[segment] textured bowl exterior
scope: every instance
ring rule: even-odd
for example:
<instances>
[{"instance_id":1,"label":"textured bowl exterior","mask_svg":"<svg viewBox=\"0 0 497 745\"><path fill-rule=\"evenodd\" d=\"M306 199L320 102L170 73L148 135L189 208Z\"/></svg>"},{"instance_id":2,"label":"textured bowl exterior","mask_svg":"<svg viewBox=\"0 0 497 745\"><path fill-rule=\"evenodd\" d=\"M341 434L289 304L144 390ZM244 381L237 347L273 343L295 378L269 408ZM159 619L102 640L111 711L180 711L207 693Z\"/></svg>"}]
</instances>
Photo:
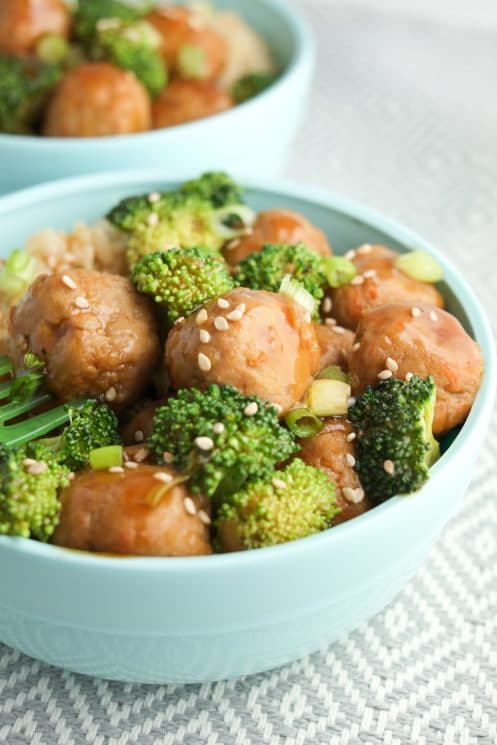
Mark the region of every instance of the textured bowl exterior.
<instances>
[{"instance_id":1,"label":"textured bowl exterior","mask_svg":"<svg viewBox=\"0 0 497 745\"><path fill-rule=\"evenodd\" d=\"M328 193L278 182L248 188L247 199L256 210L278 204L301 210L329 234L338 253L367 240L387 243L396 249L422 248L435 254L446 269L445 292L449 307L481 343L486 367L482 387L467 422L433 470L431 479L417 495L392 499L368 513L319 535L273 548L237 554L175 559L108 558L75 552L20 539L0 538L0 640L24 653L69 670L117 680L162 683L198 682L236 677L279 666L337 640L382 609L414 574L449 518L454 514L470 479L488 426L496 384L495 354L491 331L482 309L463 279L438 253L411 232L368 210ZM33 231L44 226L69 227L77 219L93 220L123 196L164 187L163 174L114 174L80 178L38 187L0 199L0 230L3 252L21 243Z\"/></svg>"},{"instance_id":2,"label":"textured bowl exterior","mask_svg":"<svg viewBox=\"0 0 497 745\"><path fill-rule=\"evenodd\" d=\"M278 82L260 96L227 112L185 125L128 136L116 136L100 138L49 138L0 134L0 194L56 179L88 173L139 168L161 167L164 173L197 172L212 169L235 169L240 173L255 174L263 163L265 175L273 175L282 167L306 109L314 66L315 53L313 37L304 19L283 0L216 0L216 6L240 12L267 40L285 71Z\"/></svg>"}]
</instances>

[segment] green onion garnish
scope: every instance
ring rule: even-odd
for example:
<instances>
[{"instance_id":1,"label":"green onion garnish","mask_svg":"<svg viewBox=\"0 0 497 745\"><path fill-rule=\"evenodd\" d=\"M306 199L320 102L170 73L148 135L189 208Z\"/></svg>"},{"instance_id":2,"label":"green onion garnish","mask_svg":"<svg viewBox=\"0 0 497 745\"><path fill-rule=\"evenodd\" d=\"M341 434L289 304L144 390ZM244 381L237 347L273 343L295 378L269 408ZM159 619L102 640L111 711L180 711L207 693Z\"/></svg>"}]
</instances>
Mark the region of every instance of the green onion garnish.
<instances>
[{"instance_id":1,"label":"green onion garnish","mask_svg":"<svg viewBox=\"0 0 497 745\"><path fill-rule=\"evenodd\" d=\"M291 411L286 415L285 420L286 423L291 432L297 437L302 438L308 438L317 434L322 430L324 425L322 421L316 416L306 407L299 407Z\"/></svg>"},{"instance_id":2,"label":"green onion garnish","mask_svg":"<svg viewBox=\"0 0 497 745\"><path fill-rule=\"evenodd\" d=\"M208 72L208 62L205 51L199 46L191 44L184 44L180 49L177 58L177 64L179 71L183 77L186 77L201 80L205 78Z\"/></svg>"},{"instance_id":3,"label":"green onion garnish","mask_svg":"<svg viewBox=\"0 0 497 745\"><path fill-rule=\"evenodd\" d=\"M123 448L119 445L113 445L95 449L90 452L90 465L93 470L104 470L113 467L121 466L123 461Z\"/></svg>"},{"instance_id":4,"label":"green onion garnish","mask_svg":"<svg viewBox=\"0 0 497 745\"><path fill-rule=\"evenodd\" d=\"M417 280L429 283L435 283L441 281L444 275L443 267L428 253L424 251L412 251L401 255L396 259L395 264L396 268L411 278Z\"/></svg>"},{"instance_id":5,"label":"green onion garnish","mask_svg":"<svg viewBox=\"0 0 497 745\"><path fill-rule=\"evenodd\" d=\"M321 379L336 380L350 385L350 376L346 373L337 365L333 365L328 367L324 369L318 374L317 379Z\"/></svg>"},{"instance_id":6,"label":"green onion garnish","mask_svg":"<svg viewBox=\"0 0 497 745\"><path fill-rule=\"evenodd\" d=\"M337 288L349 283L357 274L356 266L350 261L340 256L332 256L330 257L325 257L321 259L321 271L325 276L330 287Z\"/></svg>"},{"instance_id":7,"label":"green onion garnish","mask_svg":"<svg viewBox=\"0 0 497 745\"><path fill-rule=\"evenodd\" d=\"M307 291L303 285L293 278L291 274L285 274L280 284L279 292L285 295L293 300L312 315L315 313L317 303L312 294Z\"/></svg>"},{"instance_id":8,"label":"green onion garnish","mask_svg":"<svg viewBox=\"0 0 497 745\"><path fill-rule=\"evenodd\" d=\"M326 417L331 416L341 416L347 414L348 408L348 401L351 395L351 389L350 384L338 380L322 379L318 379L313 382L308 391L306 399L307 404L312 413L318 416Z\"/></svg>"}]
</instances>

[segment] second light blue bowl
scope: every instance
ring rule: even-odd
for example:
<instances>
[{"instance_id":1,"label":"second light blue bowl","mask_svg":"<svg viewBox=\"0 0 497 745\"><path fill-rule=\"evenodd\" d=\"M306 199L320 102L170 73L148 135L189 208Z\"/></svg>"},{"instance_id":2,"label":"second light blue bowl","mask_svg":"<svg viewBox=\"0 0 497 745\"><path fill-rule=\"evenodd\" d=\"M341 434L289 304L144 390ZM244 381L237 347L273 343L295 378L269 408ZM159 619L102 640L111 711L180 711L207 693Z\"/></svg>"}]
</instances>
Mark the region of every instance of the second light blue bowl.
<instances>
[{"instance_id":1,"label":"second light blue bowl","mask_svg":"<svg viewBox=\"0 0 497 745\"><path fill-rule=\"evenodd\" d=\"M154 683L210 681L258 672L291 661L338 639L383 608L413 575L449 518L453 515L470 480L487 430L496 383L495 353L489 324L473 292L449 263L418 236L365 208L314 189L277 183L256 185L248 190L248 202L257 210L283 206L301 211L328 233L338 254L364 242L384 243L401 251L416 247L432 252L445 268L444 291L450 309L481 344L485 360L485 372L481 388L469 418L439 462L433 467L430 481L415 495L391 500L360 517L318 535L281 546L237 554L187 558L109 558L74 552L21 539L0 538L0 640L34 657L71 670L106 678ZM77 220L91 221L103 215L120 197L167 187L161 173L85 177L27 190L0 200L0 242L3 256L41 227L70 228Z\"/></svg>"}]
</instances>

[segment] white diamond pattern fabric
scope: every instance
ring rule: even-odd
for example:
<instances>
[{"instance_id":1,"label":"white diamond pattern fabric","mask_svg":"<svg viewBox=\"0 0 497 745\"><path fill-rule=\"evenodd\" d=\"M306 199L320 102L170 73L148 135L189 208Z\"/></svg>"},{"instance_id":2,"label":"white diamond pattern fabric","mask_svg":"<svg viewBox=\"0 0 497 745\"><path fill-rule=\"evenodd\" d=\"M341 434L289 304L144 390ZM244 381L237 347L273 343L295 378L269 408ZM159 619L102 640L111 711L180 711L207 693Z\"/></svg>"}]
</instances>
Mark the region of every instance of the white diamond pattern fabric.
<instances>
[{"instance_id":1,"label":"white diamond pattern fabric","mask_svg":"<svg viewBox=\"0 0 497 745\"><path fill-rule=\"evenodd\" d=\"M460 515L448 527L423 569L388 609L334 647L279 670L238 681L198 686L145 686L108 683L52 669L0 645L0 742L9 745L286 745L432 745L491 745L497 743L497 432L494 426ZM417 14L414 0L409 14L394 11L392 3L335 3L330 0L300 0L317 32L320 49L317 78L308 116L287 170L287 176L325 186L367 203L408 224L445 251L473 283L497 327L497 97L494 92L497 66L497 31L482 24L440 23L440 7L436 19Z\"/></svg>"}]
</instances>

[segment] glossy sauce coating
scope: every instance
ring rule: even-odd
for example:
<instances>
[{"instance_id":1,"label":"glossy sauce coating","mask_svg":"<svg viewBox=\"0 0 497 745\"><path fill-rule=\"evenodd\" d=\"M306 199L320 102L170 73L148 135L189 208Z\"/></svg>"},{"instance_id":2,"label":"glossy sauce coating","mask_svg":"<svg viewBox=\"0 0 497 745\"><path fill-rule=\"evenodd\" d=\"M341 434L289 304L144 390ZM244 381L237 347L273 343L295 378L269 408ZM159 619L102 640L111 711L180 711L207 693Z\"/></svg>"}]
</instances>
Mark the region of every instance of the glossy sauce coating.
<instances>
[{"instance_id":1,"label":"glossy sauce coating","mask_svg":"<svg viewBox=\"0 0 497 745\"><path fill-rule=\"evenodd\" d=\"M105 62L93 62L83 64L65 74L55 91L48 106L43 134L49 136L72 137L94 137L141 132L151 128L151 106L148 94L144 87L132 73Z\"/></svg>"},{"instance_id":2,"label":"glossy sauce coating","mask_svg":"<svg viewBox=\"0 0 497 745\"><path fill-rule=\"evenodd\" d=\"M355 337L359 347L352 352L349 365L353 395L361 393L367 385L377 385L379 372L388 368L387 358L393 359L394 376L403 380L409 372L424 378L430 375L434 378L437 388L437 395L433 431L435 435L439 435L455 427L466 419L480 385L483 369L483 361L479 345L468 335L455 317L435 306L403 304L391 304L369 312L362 318Z\"/></svg>"},{"instance_id":3,"label":"glossy sauce coating","mask_svg":"<svg viewBox=\"0 0 497 745\"><path fill-rule=\"evenodd\" d=\"M368 311L386 304L401 302L426 303L443 307L443 298L433 285L410 278L393 265L399 253L380 245L366 246L358 248L352 260L356 267L358 275L363 277L363 283L357 284L357 280L342 287L330 290L328 294L333 304L333 315L341 326L355 330L362 316ZM367 272L374 272L374 276L367 276Z\"/></svg>"},{"instance_id":4,"label":"glossy sauce coating","mask_svg":"<svg viewBox=\"0 0 497 745\"><path fill-rule=\"evenodd\" d=\"M260 251L266 243L295 245L300 242L305 243L309 249L322 256L326 256L332 254L332 250L325 233L312 224L305 216L293 211L284 209L271 209L258 214L251 233L243 238L234 240L225 247L224 254L226 259L231 265L235 265L251 253Z\"/></svg>"},{"instance_id":5,"label":"glossy sauce coating","mask_svg":"<svg viewBox=\"0 0 497 745\"><path fill-rule=\"evenodd\" d=\"M69 36L70 22L70 13L69 9L63 0L0 0L0 52L5 54L24 55L32 53L40 37L46 34L55 34L65 37Z\"/></svg>"},{"instance_id":6,"label":"glossy sauce coating","mask_svg":"<svg viewBox=\"0 0 497 745\"><path fill-rule=\"evenodd\" d=\"M333 521L335 525L346 521L363 513L373 506L365 495L359 502L352 502L344 496L344 489L360 490L361 486L357 473L347 460L347 456L356 457L354 442L347 439L353 431L353 427L347 420L339 418L332 418L326 420L324 429L316 436L300 440L301 451L298 456L308 464L324 471L335 484L337 504L342 511Z\"/></svg>"},{"instance_id":7,"label":"glossy sauce coating","mask_svg":"<svg viewBox=\"0 0 497 745\"><path fill-rule=\"evenodd\" d=\"M224 296L229 303L228 309L219 308L217 299L206 305L207 319L199 325L196 313L173 328L166 343L166 362L173 388L192 387L206 388L211 383L234 385L245 395L251 394L280 405L284 413L301 399L313 376L319 369L320 352L313 325L306 320L306 313L301 307L281 294L238 288ZM237 320L229 320L229 313L244 305L243 315ZM201 329L208 334L209 341L204 343L200 341ZM216 323L228 327L218 331ZM215 321L221 317L226 321Z\"/></svg>"},{"instance_id":8,"label":"glossy sauce coating","mask_svg":"<svg viewBox=\"0 0 497 745\"><path fill-rule=\"evenodd\" d=\"M155 318L150 301L136 292L129 280L118 275L82 270L71 270L70 275L43 275L37 278L22 301L11 311L10 332L14 346L13 353L19 367L26 352L32 352L46 363L48 385L57 396L65 401L79 396L104 394L112 407L135 402L147 384L158 360L160 350ZM66 286L67 276L76 288Z\"/></svg>"},{"instance_id":9,"label":"glossy sauce coating","mask_svg":"<svg viewBox=\"0 0 497 745\"><path fill-rule=\"evenodd\" d=\"M219 89L212 83L199 81L176 79L171 82L154 100L152 104L152 127L157 128L164 128L211 116L234 107L233 98L227 93Z\"/></svg>"},{"instance_id":10,"label":"glossy sauce coating","mask_svg":"<svg viewBox=\"0 0 497 745\"><path fill-rule=\"evenodd\" d=\"M86 471L79 473L60 496L62 507L59 524L53 536L53 543L68 548L114 554L142 556L180 556L211 554L208 526L199 518L199 510L205 508L200 499L191 495L183 484L174 485L161 496L159 492L166 485L153 476L158 473L176 475L173 470L149 465L140 465L135 469L124 469L123 473L111 473L107 471ZM195 514L190 514L185 507L185 498L194 505Z\"/></svg>"},{"instance_id":11,"label":"glossy sauce coating","mask_svg":"<svg viewBox=\"0 0 497 745\"><path fill-rule=\"evenodd\" d=\"M338 327L338 331L336 325L331 325L319 323L313 323L321 353L320 371L327 367L337 365L345 371L348 370L349 357L354 339L354 335L352 331Z\"/></svg>"}]
</instances>

